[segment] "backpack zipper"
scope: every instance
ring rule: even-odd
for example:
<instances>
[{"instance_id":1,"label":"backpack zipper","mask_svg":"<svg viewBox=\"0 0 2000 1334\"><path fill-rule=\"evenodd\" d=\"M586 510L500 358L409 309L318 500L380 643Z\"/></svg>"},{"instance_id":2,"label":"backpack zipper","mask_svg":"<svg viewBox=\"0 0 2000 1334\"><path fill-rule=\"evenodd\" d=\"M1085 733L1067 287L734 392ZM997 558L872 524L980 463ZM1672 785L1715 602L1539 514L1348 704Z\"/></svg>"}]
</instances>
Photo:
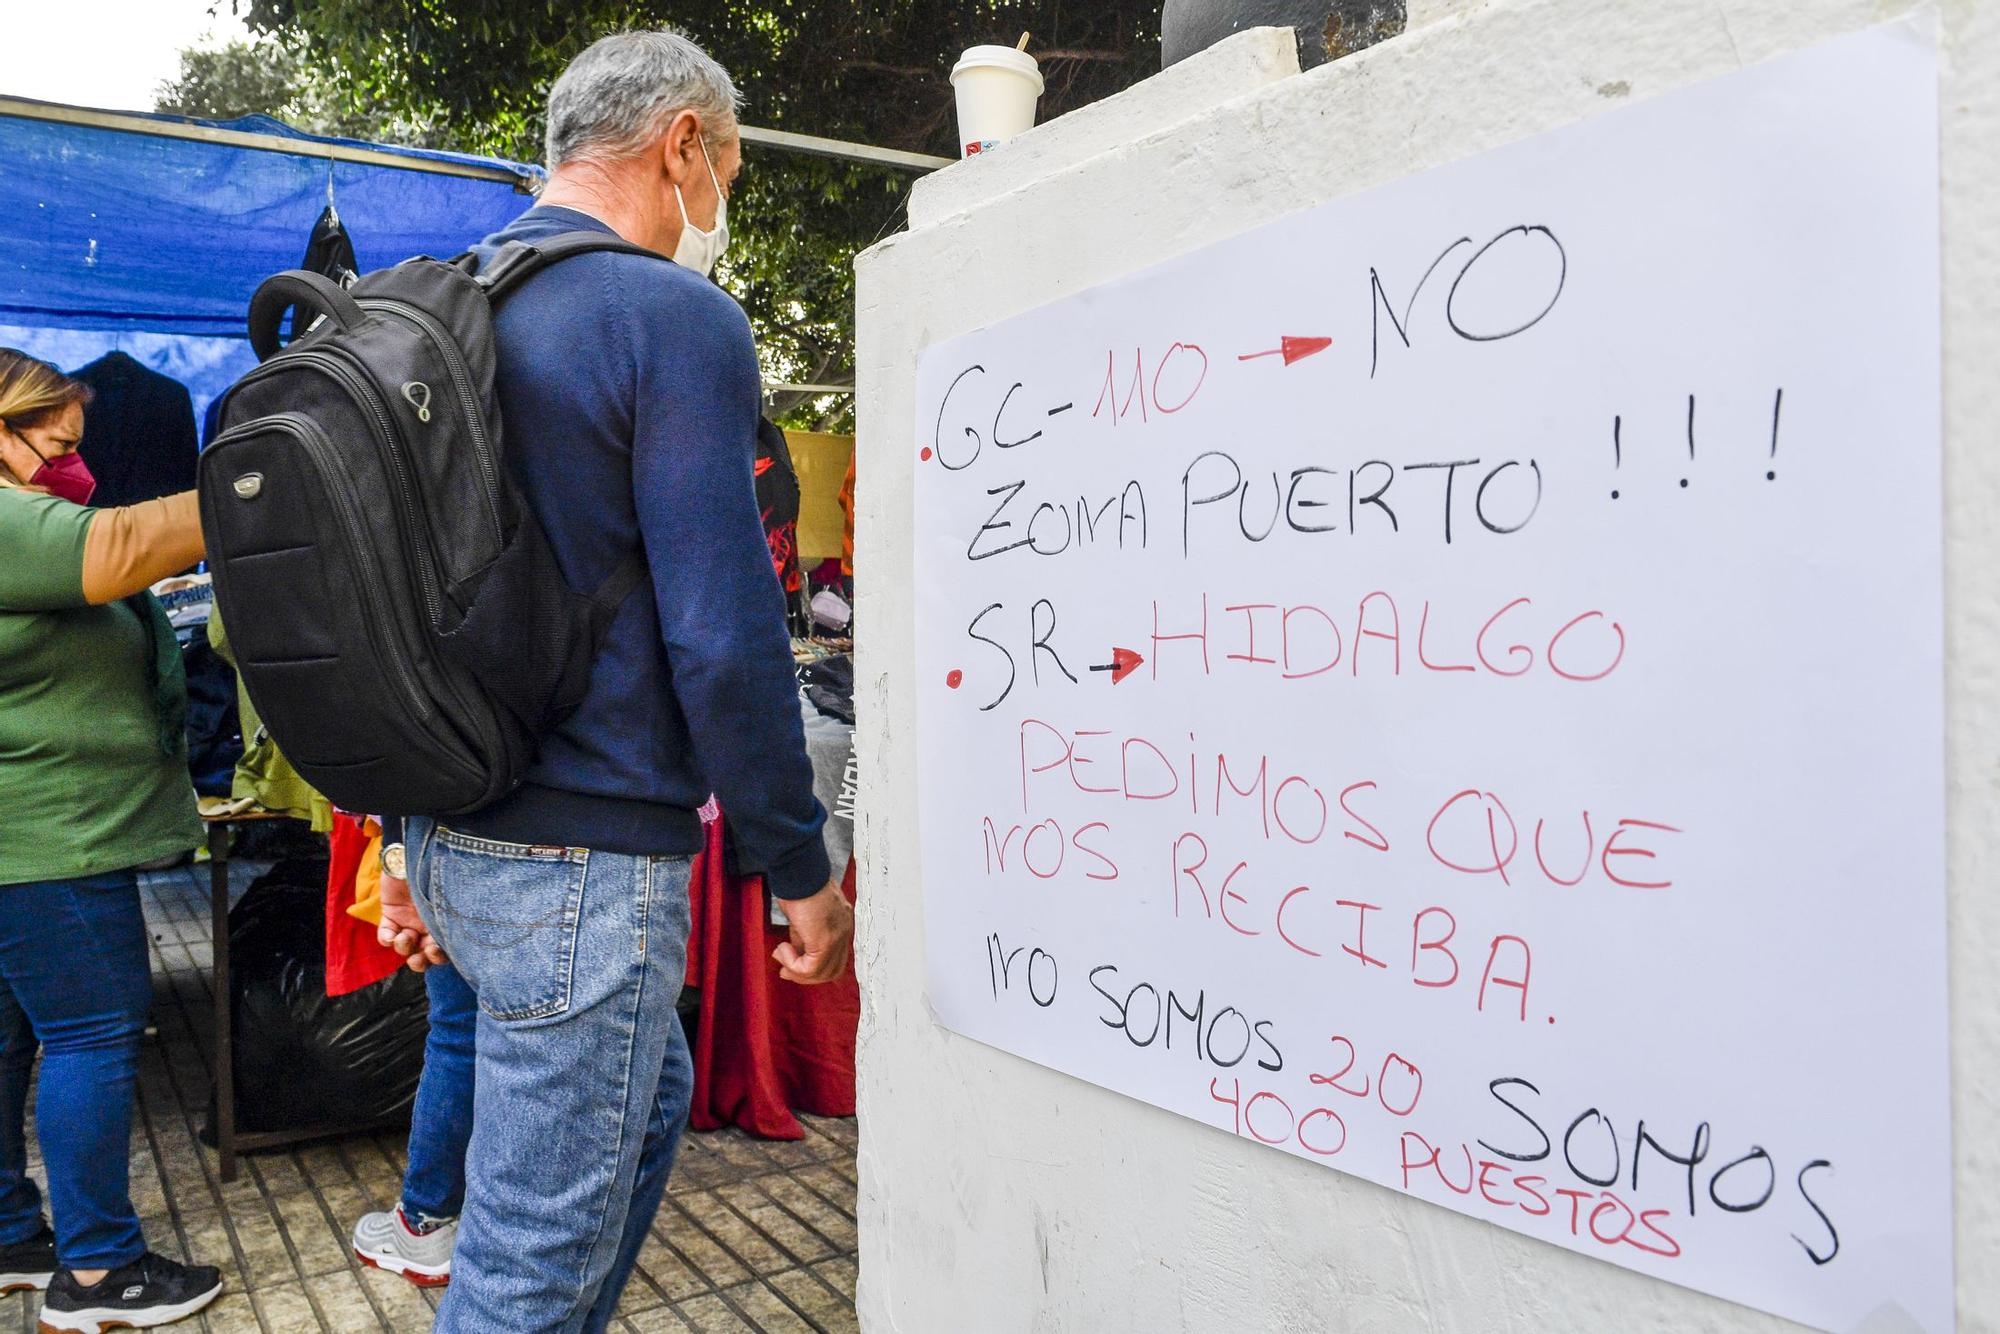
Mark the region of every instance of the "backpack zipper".
<instances>
[{"instance_id":1,"label":"backpack zipper","mask_svg":"<svg viewBox=\"0 0 2000 1334\"><path fill-rule=\"evenodd\" d=\"M409 463L398 442L385 401L367 377L331 351L305 350L298 355L299 362L319 367L348 386L358 399L365 403L392 460L396 491L409 527L410 544L418 550L418 584L430 617L429 627L433 634L443 638L442 566L422 521L421 499ZM505 747L491 727L475 725L480 750L491 755ZM464 716L471 716L468 701L450 672L446 672L442 681ZM331 442L315 424L312 429L318 433L325 449L332 450Z\"/></svg>"},{"instance_id":2,"label":"backpack zipper","mask_svg":"<svg viewBox=\"0 0 2000 1334\"><path fill-rule=\"evenodd\" d=\"M384 311L418 328L439 351L460 400L464 418L472 431L475 458L486 486L486 499L496 538L503 536L499 517L493 506L493 498L498 492L499 480L484 422L483 406L472 386L470 372L455 342L437 321L420 308L402 301L386 298L374 298L360 301L363 309Z\"/></svg>"},{"instance_id":3,"label":"backpack zipper","mask_svg":"<svg viewBox=\"0 0 2000 1334\"><path fill-rule=\"evenodd\" d=\"M437 727L437 716L399 646L387 646L372 616L361 617L375 643L378 662L386 660L421 726L445 754L455 756L465 747L451 726ZM355 503L346 490L329 482L326 487L340 516L341 524L374 589L385 589L389 586L373 546L369 544ZM290 428L304 445L325 477L339 474L341 462L325 432L309 419L293 414L281 414L265 420ZM476 779L482 778L475 765L461 764L461 770ZM356 599L366 605L374 600L364 596Z\"/></svg>"},{"instance_id":4,"label":"backpack zipper","mask_svg":"<svg viewBox=\"0 0 2000 1334\"><path fill-rule=\"evenodd\" d=\"M320 368L347 387L356 399L363 402L392 461L396 493L407 525L405 530L411 545L419 550L418 581L433 633L441 633L444 607L435 550L426 535L416 494L417 490L409 465L397 441L392 420L384 403L366 377L348 367L344 361L327 352L304 350L286 360L291 364L304 364Z\"/></svg>"}]
</instances>

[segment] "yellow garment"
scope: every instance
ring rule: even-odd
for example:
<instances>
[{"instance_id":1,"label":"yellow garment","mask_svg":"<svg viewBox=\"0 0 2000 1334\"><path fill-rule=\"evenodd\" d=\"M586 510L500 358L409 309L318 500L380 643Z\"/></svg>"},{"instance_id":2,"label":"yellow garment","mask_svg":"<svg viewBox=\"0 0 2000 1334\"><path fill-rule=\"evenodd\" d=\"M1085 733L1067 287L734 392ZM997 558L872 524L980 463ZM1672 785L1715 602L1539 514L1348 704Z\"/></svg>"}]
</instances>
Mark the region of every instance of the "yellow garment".
<instances>
[{"instance_id":1,"label":"yellow garment","mask_svg":"<svg viewBox=\"0 0 2000 1334\"><path fill-rule=\"evenodd\" d=\"M382 912L380 855L382 844L382 830L379 822L371 818L365 821L363 827L371 839L363 852L356 874L353 903L345 909L347 915L375 926L381 925Z\"/></svg>"},{"instance_id":2,"label":"yellow garment","mask_svg":"<svg viewBox=\"0 0 2000 1334\"><path fill-rule=\"evenodd\" d=\"M797 533L800 558L808 569L827 559L842 556L846 521L841 502L842 488L855 453L853 436L797 431L785 431L800 489L800 510Z\"/></svg>"},{"instance_id":3,"label":"yellow garment","mask_svg":"<svg viewBox=\"0 0 2000 1334\"><path fill-rule=\"evenodd\" d=\"M333 806L298 775L267 734L239 675L237 689L240 725L246 749L236 768L232 783L232 798L250 798L265 809L309 822L314 833L328 833L333 827ZM219 604L211 614L207 630L210 645L234 668Z\"/></svg>"}]
</instances>

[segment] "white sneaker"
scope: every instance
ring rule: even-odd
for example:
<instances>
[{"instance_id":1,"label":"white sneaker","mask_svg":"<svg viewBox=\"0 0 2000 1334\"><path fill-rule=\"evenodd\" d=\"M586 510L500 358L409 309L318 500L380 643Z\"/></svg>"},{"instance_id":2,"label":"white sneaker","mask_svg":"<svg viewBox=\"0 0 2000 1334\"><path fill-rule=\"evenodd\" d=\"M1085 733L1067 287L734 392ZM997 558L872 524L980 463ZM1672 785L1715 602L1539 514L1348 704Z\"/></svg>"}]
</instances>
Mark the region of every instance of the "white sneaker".
<instances>
[{"instance_id":1,"label":"white sneaker","mask_svg":"<svg viewBox=\"0 0 2000 1334\"><path fill-rule=\"evenodd\" d=\"M399 1206L396 1210L366 1214L357 1222L352 1239L353 1251L363 1263L385 1271L400 1274L414 1284L429 1287L448 1285L457 1228L456 1219L442 1223L425 1233L410 1228Z\"/></svg>"}]
</instances>

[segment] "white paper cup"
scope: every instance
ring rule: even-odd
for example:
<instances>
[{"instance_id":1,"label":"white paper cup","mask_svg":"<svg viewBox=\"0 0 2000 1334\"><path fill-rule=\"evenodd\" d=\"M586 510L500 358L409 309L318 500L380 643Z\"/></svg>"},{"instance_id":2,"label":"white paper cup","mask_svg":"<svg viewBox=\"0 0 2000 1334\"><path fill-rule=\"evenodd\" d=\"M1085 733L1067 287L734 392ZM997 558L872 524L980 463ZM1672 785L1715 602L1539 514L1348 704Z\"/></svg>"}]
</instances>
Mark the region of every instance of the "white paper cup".
<instances>
[{"instance_id":1,"label":"white paper cup","mask_svg":"<svg viewBox=\"0 0 2000 1334\"><path fill-rule=\"evenodd\" d=\"M1038 99L1045 85L1034 58L1009 46L983 45L966 49L950 76L955 89L962 158L978 154L1033 127Z\"/></svg>"}]
</instances>

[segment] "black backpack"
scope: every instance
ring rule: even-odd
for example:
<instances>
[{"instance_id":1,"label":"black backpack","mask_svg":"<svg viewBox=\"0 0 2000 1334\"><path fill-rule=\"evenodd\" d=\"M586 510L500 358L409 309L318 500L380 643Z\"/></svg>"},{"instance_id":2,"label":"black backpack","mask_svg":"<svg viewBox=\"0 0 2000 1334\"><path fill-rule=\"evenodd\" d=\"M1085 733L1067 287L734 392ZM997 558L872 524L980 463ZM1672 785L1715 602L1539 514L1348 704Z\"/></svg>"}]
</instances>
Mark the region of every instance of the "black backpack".
<instances>
[{"instance_id":1,"label":"black backpack","mask_svg":"<svg viewBox=\"0 0 2000 1334\"><path fill-rule=\"evenodd\" d=\"M226 392L219 434L199 460L200 515L218 599L243 682L271 736L303 777L339 807L355 812L448 815L482 809L517 786L542 736L582 701L597 646L619 606L647 573L636 552L588 597L570 589L507 468L495 380L494 308L535 272L572 255L600 250L661 257L608 235L576 232L536 245L510 243L488 261L417 259L365 276L349 291L307 270L276 275L258 289L249 308L250 341L263 363ZM278 346L285 312L294 311L292 342Z\"/></svg>"}]
</instances>

